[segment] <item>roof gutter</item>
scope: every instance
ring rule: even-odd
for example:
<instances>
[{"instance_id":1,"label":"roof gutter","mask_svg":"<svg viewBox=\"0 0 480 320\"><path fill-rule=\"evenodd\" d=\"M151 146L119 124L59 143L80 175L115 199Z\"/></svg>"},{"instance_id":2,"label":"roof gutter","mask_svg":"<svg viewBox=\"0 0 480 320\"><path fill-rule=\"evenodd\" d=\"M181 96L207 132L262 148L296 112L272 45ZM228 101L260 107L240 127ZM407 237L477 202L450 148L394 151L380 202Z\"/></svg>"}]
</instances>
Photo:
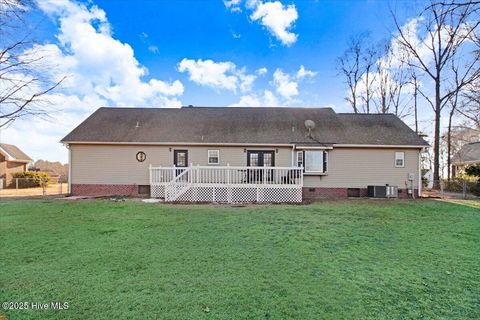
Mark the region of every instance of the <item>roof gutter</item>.
<instances>
[{"instance_id":1,"label":"roof gutter","mask_svg":"<svg viewBox=\"0 0 480 320\"><path fill-rule=\"evenodd\" d=\"M195 142L110 142L88 141L62 141L60 142L66 145L74 144L103 145L149 145L170 146L174 145L189 146L260 146L283 147L293 147L304 149L317 149L321 148L326 149L333 149L331 147L346 148L416 148L414 149L429 147L424 145L386 145L364 144L334 144L330 147L308 146L302 146L292 143L217 143L209 143L205 142L201 143Z\"/></svg>"},{"instance_id":2,"label":"roof gutter","mask_svg":"<svg viewBox=\"0 0 480 320\"><path fill-rule=\"evenodd\" d=\"M291 147L293 144L269 143L214 143L180 142L109 142L87 141L61 141L61 143L66 144L79 144L102 145L155 145L166 146L179 145L186 146L184 145L197 146L220 146L224 145L229 146L277 146Z\"/></svg>"},{"instance_id":3,"label":"roof gutter","mask_svg":"<svg viewBox=\"0 0 480 320\"><path fill-rule=\"evenodd\" d=\"M333 147L342 148L411 148L420 149L429 147L429 145L385 145L365 144L333 144Z\"/></svg>"},{"instance_id":4,"label":"roof gutter","mask_svg":"<svg viewBox=\"0 0 480 320\"><path fill-rule=\"evenodd\" d=\"M480 159L479 160L475 160L459 161L455 161L451 163L454 165L464 165L475 164L480 163Z\"/></svg>"}]
</instances>

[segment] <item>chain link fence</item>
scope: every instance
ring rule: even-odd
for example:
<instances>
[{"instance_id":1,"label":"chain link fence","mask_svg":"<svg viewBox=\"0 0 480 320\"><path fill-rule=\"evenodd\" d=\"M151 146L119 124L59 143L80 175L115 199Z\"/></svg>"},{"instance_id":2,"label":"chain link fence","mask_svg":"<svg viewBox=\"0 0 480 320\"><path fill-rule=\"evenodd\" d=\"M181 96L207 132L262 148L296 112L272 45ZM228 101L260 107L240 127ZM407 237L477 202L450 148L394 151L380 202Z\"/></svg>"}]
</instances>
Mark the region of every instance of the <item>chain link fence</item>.
<instances>
[{"instance_id":1,"label":"chain link fence","mask_svg":"<svg viewBox=\"0 0 480 320\"><path fill-rule=\"evenodd\" d=\"M68 186L68 182L57 179L49 179L49 182L44 179L22 178L9 178L11 179L0 178L0 197L24 197L41 196L64 195L69 193Z\"/></svg>"},{"instance_id":2,"label":"chain link fence","mask_svg":"<svg viewBox=\"0 0 480 320\"><path fill-rule=\"evenodd\" d=\"M424 183L424 191L425 195L436 197L445 198L468 199L473 199L480 198L480 180L472 179L458 178L454 178L449 180L445 179L433 181L429 183Z\"/></svg>"}]
</instances>

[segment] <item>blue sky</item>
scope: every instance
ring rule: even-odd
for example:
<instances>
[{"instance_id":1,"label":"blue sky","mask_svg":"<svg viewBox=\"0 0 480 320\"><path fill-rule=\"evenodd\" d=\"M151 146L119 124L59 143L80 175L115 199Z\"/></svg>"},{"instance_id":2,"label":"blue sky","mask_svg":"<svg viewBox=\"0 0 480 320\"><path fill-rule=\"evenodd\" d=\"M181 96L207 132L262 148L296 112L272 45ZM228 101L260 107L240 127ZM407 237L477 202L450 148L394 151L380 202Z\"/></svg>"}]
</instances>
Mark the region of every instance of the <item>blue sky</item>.
<instances>
[{"instance_id":1,"label":"blue sky","mask_svg":"<svg viewBox=\"0 0 480 320\"><path fill-rule=\"evenodd\" d=\"M285 1L238 0L182 1L100 1L76 2L72 0L45 0L38 2L39 9L28 13L32 24L40 23L36 36L50 66L45 72L53 81L67 75L61 89L50 98L55 111L50 120L28 119L16 122L0 134L3 142L18 144L35 159L67 161L67 150L57 142L99 106L177 107L181 105L214 106L273 106L332 107L338 112L352 112L344 99L346 89L335 69L335 60L345 50L349 37L369 30L373 41L388 39L392 28L390 8L400 13L400 23L405 23L409 17L409 1L352 0L348 1ZM32 136L37 143L32 144Z\"/></svg>"},{"instance_id":2,"label":"blue sky","mask_svg":"<svg viewBox=\"0 0 480 320\"><path fill-rule=\"evenodd\" d=\"M97 5L106 11L116 37L134 46L137 59L148 68L152 76L164 79L180 79L185 86L185 92L182 98L183 104L222 106L233 104L239 99L227 91L216 91L188 82L188 74L179 74L176 70L176 66L183 58L198 59L211 59L215 61L231 61L241 67L245 66L251 72L264 66L272 73L277 67L287 72L296 72L302 63L307 69L319 72L315 78L302 84L301 93L301 105L314 106L334 105L342 110L349 110L343 99L344 88L340 78L336 77L335 60L345 49L347 40L351 35L367 30L371 31L374 39L388 38L387 26L392 23L389 17L389 3L385 1L358 0L342 1L283 1L285 5L294 4L299 16L291 30L298 35L298 40L292 46L285 46L260 25L249 19L250 10L243 8L241 12L232 12L226 8L223 1L141 1L139 5L132 6L129 1L94 1ZM256 88L268 88L271 80L268 76L256 80ZM148 46L156 46L159 53L153 53L148 50ZM149 37L144 41L141 36L145 32Z\"/></svg>"}]
</instances>

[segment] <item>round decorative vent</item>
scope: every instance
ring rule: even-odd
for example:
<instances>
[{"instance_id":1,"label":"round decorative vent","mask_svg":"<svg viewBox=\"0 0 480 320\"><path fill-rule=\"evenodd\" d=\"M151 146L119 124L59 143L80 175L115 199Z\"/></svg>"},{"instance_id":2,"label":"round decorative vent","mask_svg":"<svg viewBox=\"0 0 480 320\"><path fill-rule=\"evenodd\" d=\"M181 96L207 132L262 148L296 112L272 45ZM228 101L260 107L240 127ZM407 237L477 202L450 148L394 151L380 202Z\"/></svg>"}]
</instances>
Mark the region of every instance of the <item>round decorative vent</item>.
<instances>
[{"instance_id":1,"label":"round decorative vent","mask_svg":"<svg viewBox=\"0 0 480 320\"><path fill-rule=\"evenodd\" d=\"M146 157L146 154L142 151L141 151L137 153L136 156L137 161L141 162L145 161Z\"/></svg>"}]
</instances>

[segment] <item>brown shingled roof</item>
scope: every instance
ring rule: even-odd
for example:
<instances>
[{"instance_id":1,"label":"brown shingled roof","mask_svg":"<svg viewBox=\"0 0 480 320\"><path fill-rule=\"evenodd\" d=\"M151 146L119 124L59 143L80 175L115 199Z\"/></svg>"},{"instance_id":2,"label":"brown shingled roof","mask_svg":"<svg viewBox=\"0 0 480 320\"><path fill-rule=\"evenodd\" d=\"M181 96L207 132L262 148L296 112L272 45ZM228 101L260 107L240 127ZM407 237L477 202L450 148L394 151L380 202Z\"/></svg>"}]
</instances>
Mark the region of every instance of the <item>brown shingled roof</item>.
<instances>
[{"instance_id":1,"label":"brown shingled roof","mask_svg":"<svg viewBox=\"0 0 480 320\"><path fill-rule=\"evenodd\" d=\"M429 145L397 117L391 114L337 114L330 108L244 108L222 107L185 107L180 109L158 108L100 108L64 138L61 141L66 143L77 142L176 143L247 143L270 144L345 144L425 146ZM313 139L309 138L304 124L305 120L313 120L316 125L312 132Z\"/></svg>"},{"instance_id":2,"label":"brown shingled roof","mask_svg":"<svg viewBox=\"0 0 480 320\"><path fill-rule=\"evenodd\" d=\"M470 143L463 146L462 147L452 158L452 162L453 164L476 163L480 163L480 141L478 142Z\"/></svg>"},{"instance_id":3,"label":"brown shingled roof","mask_svg":"<svg viewBox=\"0 0 480 320\"><path fill-rule=\"evenodd\" d=\"M8 155L8 156L12 157L11 161L17 160L22 162L27 161L32 161L32 159L21 150L19 148L14 145L2 143L0 143L0 148L4 150Z\"/></svg>"}]
</instances>

